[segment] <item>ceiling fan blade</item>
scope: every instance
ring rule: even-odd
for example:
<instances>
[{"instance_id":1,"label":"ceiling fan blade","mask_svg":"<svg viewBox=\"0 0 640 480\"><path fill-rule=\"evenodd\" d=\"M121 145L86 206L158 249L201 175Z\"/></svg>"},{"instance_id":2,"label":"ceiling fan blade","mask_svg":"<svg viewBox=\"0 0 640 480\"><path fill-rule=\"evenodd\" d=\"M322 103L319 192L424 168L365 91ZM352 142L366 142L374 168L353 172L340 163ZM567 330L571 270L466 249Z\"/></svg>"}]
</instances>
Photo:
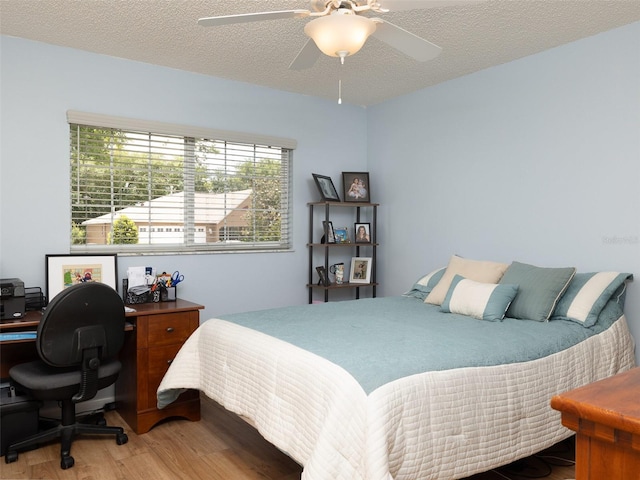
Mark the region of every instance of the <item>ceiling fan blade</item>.
<instances>
[{"instance_id":1,"label":"ceiling fan blade","mask_svg":"<svg viewBox=\"0 0 640 480\"><path fill-rule=\"evenodd\" d=\"M388 22L378 19L374 19L377 24L376 30L370 35L386 43L394 48L418 61L422 62L430 60L438 56L441 52L442 48L416 35Z\"/></svg>"},{"instance_id":2,"label":"ceiling fan blade","mask_svg":"<svg viewBox=\"0 0 640 480\"><path fill-rule=\"evenodd\" d=\"M251 13L202 18L198 19L198 24L206 27L215 26L270 20L292 18L301 18L309 16L311 12L308 10L302 10L291 10L268 12Z\"/></svg>"},{"instance_id":3,"label":"ceiling fan blade","mask_svg":"<svg viewBox=\"0 0 640 480\"><path fill-rule=\"evenodd\" d=\"M317 60L320 56L321 52L318 48L313 40L310 37L305 44L291 64L290 63L289 69L294 70L303 70L309 68L314 65Z\"/></svg>"},{"instance_id":4,"label":"ceiling fan blade","mask_svg":"<svg viewBox=\"0 0 640 480\"><path fill-rule=\"evenodd\" d=\"M380 4L382 8L387 9L392 12L417 9L422 9L443 7L452 6L482 2L487 0L380 0Z\"/></svg>"}]
</instances>

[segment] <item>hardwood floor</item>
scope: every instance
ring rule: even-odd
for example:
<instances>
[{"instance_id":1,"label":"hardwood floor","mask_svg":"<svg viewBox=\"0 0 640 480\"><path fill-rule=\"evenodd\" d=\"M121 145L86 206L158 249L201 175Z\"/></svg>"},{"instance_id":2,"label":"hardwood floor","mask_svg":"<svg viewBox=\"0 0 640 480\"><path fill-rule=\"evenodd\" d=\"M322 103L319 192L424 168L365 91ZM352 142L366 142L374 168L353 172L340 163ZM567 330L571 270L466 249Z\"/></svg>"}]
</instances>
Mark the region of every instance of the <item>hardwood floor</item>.
<instances>
[{"instance_id":1,"label":"hardwood floor","mask_svg":"<svg viewBox=\"0 0 640 480\"><path fill-rule=\"evenodd\" d=\"M30 479L67 480L177 480L299 480L302 470L300 466L263 439L255 430L235 415L230 414L202 395L202 420L197 422L175 419L161 423L144 435L137 435L130 430L115 411L105 413L108 424L125 426L130 442L119 447L113 438L81 437L73 443L71 452L75 460L75 466L67 470L60 469L59 444L53 443L32 451L20 453L18 461L10 464L0 463L0 478L6 480ZM564 480L574 477L574 467L555 467L547 480ZM527 477L505 476L493 472L472 476L468 480L519 480Z\"/></svg>"}]
</instances>

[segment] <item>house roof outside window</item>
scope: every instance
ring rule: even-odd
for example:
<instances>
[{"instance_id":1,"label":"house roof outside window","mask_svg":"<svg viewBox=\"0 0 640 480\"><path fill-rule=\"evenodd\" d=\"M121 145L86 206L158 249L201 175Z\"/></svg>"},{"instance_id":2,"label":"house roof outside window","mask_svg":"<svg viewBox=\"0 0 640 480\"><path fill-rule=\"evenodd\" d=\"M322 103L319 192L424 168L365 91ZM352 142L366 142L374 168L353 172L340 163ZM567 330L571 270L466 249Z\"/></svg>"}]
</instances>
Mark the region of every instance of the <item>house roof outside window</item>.
<instances>
[{"instance_id":1,"label":"house roof outside window","mask_svg":"<svg viewBox=\"0 0 640 480\"><path fill-rule=\"evenodd\" d=\"M125 208L115 212L115 218L125 215L137 224L184 224L184 192L178 192L173 194L165 195L137 205ZM220 224L229 215L239 208L244 208L244 203L248 201L252 193L251 189L225 193L194 193L194 224ZM109 224L115 219L111 214L106 214L84 221L83 225Z\"/></svg>"}]
</instances>

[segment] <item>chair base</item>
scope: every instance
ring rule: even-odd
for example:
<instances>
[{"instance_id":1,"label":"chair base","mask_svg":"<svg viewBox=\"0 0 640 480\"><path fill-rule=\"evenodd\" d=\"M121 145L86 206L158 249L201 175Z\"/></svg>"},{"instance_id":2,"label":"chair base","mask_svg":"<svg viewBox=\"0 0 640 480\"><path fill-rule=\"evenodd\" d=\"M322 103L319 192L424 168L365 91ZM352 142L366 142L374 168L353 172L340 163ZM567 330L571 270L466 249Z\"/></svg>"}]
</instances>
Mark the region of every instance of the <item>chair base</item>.
<instances>
[{"instance_id":1,"label":"chair base","mask_svg":"<svg viewBox=\"0 0 640 480\"><path fill-rule=\"evenodd\" d=\"M96 424L86 423L75 418L75 405L69 399L62 401L62 423L54 427L38 433L8 446L5 458L5 463L11 463L18 460L18 452L32 449L52 440L60 439L61 443L60 457L62 469L71 468L75 463L74 458L70 455L72 442L76 436L84 434L95 435L114 435L118 445L122 445L128 442L128 437L122 427L110 426L105 425L104 418L100 417ZM90 415L87 417L93 417L95 420L95 416Z\"/></svg>"}]
</instances>

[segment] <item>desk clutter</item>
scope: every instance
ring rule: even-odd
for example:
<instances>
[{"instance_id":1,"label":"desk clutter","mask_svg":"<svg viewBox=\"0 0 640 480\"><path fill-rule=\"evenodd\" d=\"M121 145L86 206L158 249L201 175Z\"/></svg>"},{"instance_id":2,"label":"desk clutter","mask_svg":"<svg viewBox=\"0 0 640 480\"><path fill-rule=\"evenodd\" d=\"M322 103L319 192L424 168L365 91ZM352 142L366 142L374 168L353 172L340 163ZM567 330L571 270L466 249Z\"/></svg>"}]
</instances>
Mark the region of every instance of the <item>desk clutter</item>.
<instances>
[{"instance_id":1,"label":"desk clutter","mask_svg":"<svg viewBox=\"0 0 640 480\"><path fill-rule=\"evenodd\" d=\"M40 310L47 305L46 299L40 287L25 287L23 281L18 278L9 278L5 279L0 279L0 320L11 319L15 319L24 317L26 311L35 310Z\"/></svg>"},{"instance_id":2,"label":"desk clutter","mask_svg":"<svg viewBox=\"0 0 640 480\"><path fill-rule=\"evenodd\" d=\"M123 279L123 299L126 304L137 304L166 301L175 301L177 297L177 285L184 280L184 276L179 271L175 271L171 274L164 271L158 275L153 267L129 267L127 271L127 278Z\"/></svg>"}]
</instances>

